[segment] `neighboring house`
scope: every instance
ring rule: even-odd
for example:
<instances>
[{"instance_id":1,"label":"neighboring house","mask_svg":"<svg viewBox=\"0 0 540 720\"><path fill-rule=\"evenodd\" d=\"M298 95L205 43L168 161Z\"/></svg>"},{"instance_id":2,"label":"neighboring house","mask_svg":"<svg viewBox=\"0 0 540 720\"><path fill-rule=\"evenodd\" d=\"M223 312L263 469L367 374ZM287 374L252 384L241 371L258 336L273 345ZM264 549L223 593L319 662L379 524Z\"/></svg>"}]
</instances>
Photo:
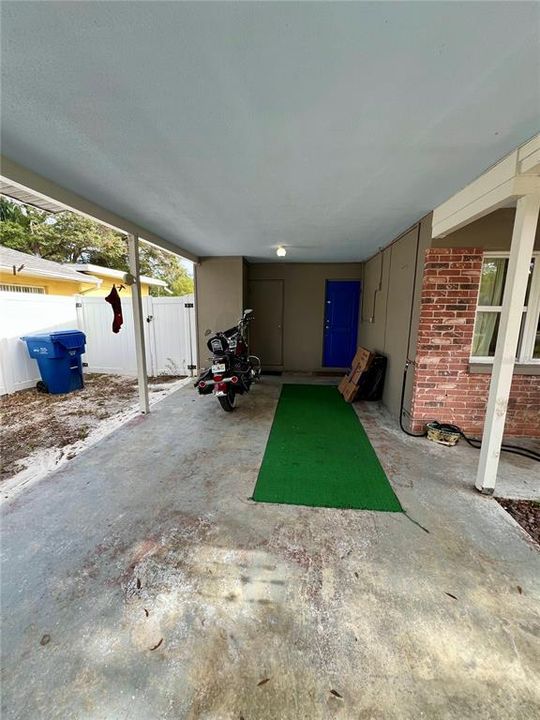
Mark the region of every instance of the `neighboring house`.
<instances>
[{"instance_id":1,"label":"neighboring house","mask_svg":"<svg viewBox=\"0 0 540 720\"><path fill-rule=\"evenodd\" d=\"M110 291L114 283L118 287L122 284L124 284L124 288L121 292L122 297L131 296L131 288L122 281L125 275L124 271L112 269L97 265L86 263L79 263L75 264L67 264L63 266L73 270L83 275L98 278L101 282L99 286L94 286L83 294L87 296L106 296ZM148 296L150 287L158 287L165 290L168 284L161 280L142 275L140 276L142 296Z\"/></svg>"},{"instance_id":2,"label":"neighboring house","mask_svg":"<svg viewBox=\"0 0 540 720\"><path fill-rule=\"evenodd\" d=\"M93 291L101 285L102 280L90 274L83 274L74 270L71 266L44 259L38 256L25 253L0 245L0 291L15 292L30 294L39 294L69 296Z\"/></svg>"},{"instance_id":3,"label":"neighboring house","mask_svg":"<svg viewBox=\"0 0 540 720\"><path fill-rule=\"evenodd\" d=\"M0 291L67 296L82 294L89 296L106 296L110 291L113 284L122 285L125 272L91 264L64 264L44 259L38 256L25 253L0 245ZM148 296L150 287L159 287L165 290L168 286L164 281L141 275L141 290L143 296ZM125 284L121 294L123 298L131 295L131 288Z\"/></svg>"}]
</instances>

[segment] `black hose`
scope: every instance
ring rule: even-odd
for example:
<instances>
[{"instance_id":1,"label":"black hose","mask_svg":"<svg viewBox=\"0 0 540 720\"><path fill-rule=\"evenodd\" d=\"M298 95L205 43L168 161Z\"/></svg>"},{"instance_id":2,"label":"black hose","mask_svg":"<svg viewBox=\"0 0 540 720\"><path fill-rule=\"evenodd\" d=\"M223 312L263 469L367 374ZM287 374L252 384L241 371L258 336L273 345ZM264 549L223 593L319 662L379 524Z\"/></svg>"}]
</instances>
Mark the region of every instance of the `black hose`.
<instances>
[{"instance_id":1,"label":"black hose","mask_svg":"<svg viewBox=\"0 0 540 720\"><path fill-rule=\"evenodd\" d=\"M399 420L401 430L410 437L425 437L427 433L426 429L421 433L413 433L406 429L403 424L403 417L404 399L407 376L407 372L411 361L407 360L405 364L401 394ZM501 451L522 456L532 460L540 461L540 453L530 449L510 444L504 443L501 446ZM481 446L481 439L468 437L461 428L455 425L446 423L440 423L436 422L437 426L441 429L457 433L472 447L479 450Z\"/></svg>"},{"instance_id":2,"label":"black hose","mask_svg":"<svg viewBox=\"0 0 540 720\"><path fill-rule=\"evenodd\" d=\"M405 389L406 385L407 373L410 362L411 361L407 360L405 366L402 385L400 407L399 419L400 425L401 430L406 434L411 437L424 437L427 435L427 431L425 430L421 433L416 434L409 431L404 427L403 422L403 413L404 401Z\"/></svg>"}]
</instances>

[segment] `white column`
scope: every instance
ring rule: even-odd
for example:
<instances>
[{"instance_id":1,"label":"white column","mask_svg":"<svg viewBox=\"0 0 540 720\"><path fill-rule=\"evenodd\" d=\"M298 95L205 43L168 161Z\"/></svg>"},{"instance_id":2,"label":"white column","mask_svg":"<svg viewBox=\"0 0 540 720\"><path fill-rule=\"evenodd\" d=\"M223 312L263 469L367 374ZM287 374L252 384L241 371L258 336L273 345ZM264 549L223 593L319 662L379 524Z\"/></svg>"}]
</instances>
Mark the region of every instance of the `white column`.
<instances>
[{"instance_id":1,"label":"white column","mask_svg":"<svg viewBox=\"0 0 540 720\"><path fill-rule=\"evenodd\" d=\"M131 285L136 353L138 380L139 400L140 410L142 414L150 413L147 375L146 356L144 329L144 320L140 282L139 249L139 238L135 235L128 235L128 261L130 272L133 278L133 284Z\"/></svg>"},{"instance_id":2,"label":"white column","mask_svg":"<svg viewBox=\"0 0 540 720\"><path fill-rule=\"evenodd\" d=\"M484 493L492 494L495 488L499 459L505 424L509 394L511 386L531 258L533 253L534 243L540 207L540 195L528 195L518 199L515 218L497 342L492 372L476 481L476 488Z\"/></svg>"}]
</instances>

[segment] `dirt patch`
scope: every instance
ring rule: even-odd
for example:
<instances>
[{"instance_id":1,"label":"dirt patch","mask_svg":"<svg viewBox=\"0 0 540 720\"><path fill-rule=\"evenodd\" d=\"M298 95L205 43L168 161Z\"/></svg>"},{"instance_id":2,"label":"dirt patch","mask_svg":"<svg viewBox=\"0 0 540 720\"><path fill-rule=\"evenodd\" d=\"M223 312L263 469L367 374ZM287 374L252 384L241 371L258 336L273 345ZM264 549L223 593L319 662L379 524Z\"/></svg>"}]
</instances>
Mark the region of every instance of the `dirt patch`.
<instances>
[{"instance_id":1,"label":"dirt patch","mask_svg":"<svg viewBox=\"0 0 540 720\"><path fill-rule=\"evenodd\" d=\"M538 544L540 544L540 502L535 501L515 500L503 498L497 498L497 502L519 523Z\"/></svg>"},{"instance_id":2,"label":"dirt patch","mask_svg":"<svg viewBox=\"0 0 540 720\"><path fill-rule=\"evenodd\" d=\"M175 382L187 376L172 375L164 374L165 375L153 376L149 376L147 381L151 384L165 384Z\"/></svg>"},{"instance_id":3,"label":"dirt patch","mask_svg":"<svg viewBox=\"0 0 540 720\"><path fill-rule=\"evenodd\" d=\"M28 464L25 460L38 451L63 448L85 438L94 430L114 416L132 407L137 402L137 379L118 375L90 373L85 375L85 389L66 394L52 395L41 393L34 388L0 397L0 446L1 452L0 481L8 479L25 469ZM179 376L149 377L150 390L157 391L164 385L180 379Z\"/></svg>"}]
</instances>

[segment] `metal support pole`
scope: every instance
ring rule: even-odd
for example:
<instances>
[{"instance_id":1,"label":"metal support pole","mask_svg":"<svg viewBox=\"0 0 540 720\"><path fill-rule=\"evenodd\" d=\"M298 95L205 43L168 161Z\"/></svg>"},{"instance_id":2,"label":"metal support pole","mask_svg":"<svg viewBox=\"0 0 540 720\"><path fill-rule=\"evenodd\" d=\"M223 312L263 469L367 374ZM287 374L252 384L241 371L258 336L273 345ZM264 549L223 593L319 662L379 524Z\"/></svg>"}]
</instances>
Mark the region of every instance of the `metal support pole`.
<instances>
[{"instance_id":1,"label":"metal support pole","mask_svg":"<svg viewBox=\"0 0 540 720\"><path fill-rule=\"evenodd\" d=\"M141 413L146 414L150 412L147 373L145 340L144 329L144 322L140 281L139 246L139 237L135 235L128 235L128 261L130 272L133 278L133 284L131 285L136 354L138 379L139 401L140 409Z\"/></svg>"},{"instance_id":2,"label":"metal support pole","mask_svg":"<svg viewBox=\"0 0 540 720\"><path fill-rule=\"evenodd\" d=\"M193 362L193 349L192 336L191 317L190 310L194 309L193 308L193 303L191 308L188 308L187 319L188 323L189 341L190 366L190 376L193 377L193 371L194 367Z\"/></svg>"},{"instance_id":3,"label":"metal support pole","mask_svg":"<svg viewBox=\"0 0 540 720\"><path fill-rule=\"evenodd\" d=\"M514 368L519 334L526 292L530 263L534 247L534 243L540 208L540 195L527 195L517 200L517 205L497 342L492 372L476 481L476 488L485 494L492 494L495 489L499 459Z\"/></svg>"}]
</instances>

